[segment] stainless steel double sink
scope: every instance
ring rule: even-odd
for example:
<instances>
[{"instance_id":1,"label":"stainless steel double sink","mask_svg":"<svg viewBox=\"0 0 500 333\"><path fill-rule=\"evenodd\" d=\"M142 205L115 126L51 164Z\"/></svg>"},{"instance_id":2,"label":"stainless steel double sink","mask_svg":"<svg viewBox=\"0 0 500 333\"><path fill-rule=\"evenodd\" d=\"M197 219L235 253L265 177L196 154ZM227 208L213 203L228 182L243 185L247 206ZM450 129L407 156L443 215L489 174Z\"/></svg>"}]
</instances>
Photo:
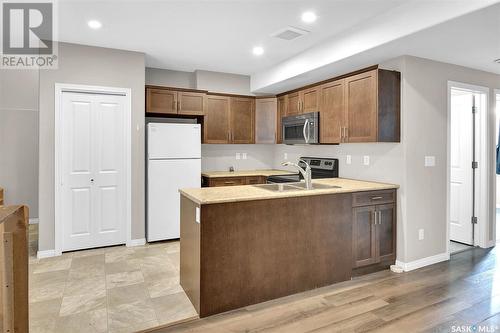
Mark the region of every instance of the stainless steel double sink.
<instances>
[{"instance_id":1,"label":"stainless steel double sink","mask_svg":"<svg viewBox=\"0 0 500 333\"><path fill-rule=\"evenodd\" d=\"M294 191L301 190L307 190L305 182L295 182L291 183L282 183L266 184L252 185L255 187L264 189L269 191L278 192ZM313 189L329 189L340 188L340 186L323 184L319 184L313 183L312 185Z\"/></svg>"}]
</instances>

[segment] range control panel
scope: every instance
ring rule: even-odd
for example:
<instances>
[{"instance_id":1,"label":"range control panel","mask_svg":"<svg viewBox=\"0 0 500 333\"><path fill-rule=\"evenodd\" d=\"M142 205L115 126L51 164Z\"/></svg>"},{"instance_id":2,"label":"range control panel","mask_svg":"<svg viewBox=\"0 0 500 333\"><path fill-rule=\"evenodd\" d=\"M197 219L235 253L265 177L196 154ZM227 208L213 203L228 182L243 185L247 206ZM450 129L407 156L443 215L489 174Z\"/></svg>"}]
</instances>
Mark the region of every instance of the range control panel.
<instances>
[{"instance_id":1,"label":"range control panel","mask_svg":"<svg viewBox=\"0 0 500 333\"><path fill-rule=\"evenodd\" d=\"M338 159L321 158L307 157L302 157L301 159L305 161L310 165L311 169L332 170L337 169ZM301 167L305 167L305 166L302 162L298 162Z\"/></svg>"}]
</instances>

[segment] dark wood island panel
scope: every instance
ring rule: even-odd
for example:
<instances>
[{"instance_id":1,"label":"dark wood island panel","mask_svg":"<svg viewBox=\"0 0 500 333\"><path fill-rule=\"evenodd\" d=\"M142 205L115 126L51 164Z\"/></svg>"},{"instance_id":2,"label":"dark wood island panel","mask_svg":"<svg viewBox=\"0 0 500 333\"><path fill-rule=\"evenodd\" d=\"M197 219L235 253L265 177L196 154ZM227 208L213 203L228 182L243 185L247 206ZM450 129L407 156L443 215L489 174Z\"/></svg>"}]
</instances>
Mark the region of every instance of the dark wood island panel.
<instances>
[{"instance_id":1,"label":"dark wood island panel","mask_svg":"<svg viewBox=\"0 0 500 333\"><path fill-rule=\"evenodd\" d=\"M201 317L226 311L351 279L352 255L352 225L351 221L352 193L336 194L200 205L183 196L181 198L181 263L180 282ZM201 223L196 223L196 206L201 208Z\"/></svg>"}]
</instances>

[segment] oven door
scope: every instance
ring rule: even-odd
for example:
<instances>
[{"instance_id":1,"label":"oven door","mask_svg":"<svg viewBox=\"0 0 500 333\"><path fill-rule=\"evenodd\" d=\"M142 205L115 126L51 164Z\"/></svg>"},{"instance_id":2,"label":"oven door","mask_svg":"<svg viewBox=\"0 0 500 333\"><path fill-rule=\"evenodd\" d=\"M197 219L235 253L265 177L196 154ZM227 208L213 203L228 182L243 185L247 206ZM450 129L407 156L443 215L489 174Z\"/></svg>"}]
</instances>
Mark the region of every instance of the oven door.
<instances>
[{"instance_id":1,"label":"oven door","mask_svg":"<svg viewBox=\"0 0 500 333\"><path fill-rule=\"evenodd\" d=\"M314 113L310 113L297 116L282 117L282 127L283 143L288 144L318 144L318 135L319 121L317 112L312 112Z\"/></svg>"}]
</instances>

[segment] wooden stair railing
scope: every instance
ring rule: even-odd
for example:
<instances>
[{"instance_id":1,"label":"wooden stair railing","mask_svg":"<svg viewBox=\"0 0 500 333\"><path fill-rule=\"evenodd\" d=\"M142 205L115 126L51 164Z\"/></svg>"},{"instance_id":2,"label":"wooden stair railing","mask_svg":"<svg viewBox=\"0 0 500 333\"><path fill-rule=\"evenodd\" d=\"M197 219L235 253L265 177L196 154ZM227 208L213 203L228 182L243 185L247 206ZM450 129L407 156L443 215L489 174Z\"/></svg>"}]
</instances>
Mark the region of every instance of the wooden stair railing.
<instances>
[{"instance_id":1,"label":"wooden stair railing","mask_svg":"<svg viewBox=\"0 0 500 333\"><path fill-rule=\"evenodd\" d=\"M1 243L0 248L0 316L1 332L8 333L24 333L28 332L28 248L27 240L28 220L29 215L27 206L0 206L0 239Z\"/></svg>"}]
</instances>

